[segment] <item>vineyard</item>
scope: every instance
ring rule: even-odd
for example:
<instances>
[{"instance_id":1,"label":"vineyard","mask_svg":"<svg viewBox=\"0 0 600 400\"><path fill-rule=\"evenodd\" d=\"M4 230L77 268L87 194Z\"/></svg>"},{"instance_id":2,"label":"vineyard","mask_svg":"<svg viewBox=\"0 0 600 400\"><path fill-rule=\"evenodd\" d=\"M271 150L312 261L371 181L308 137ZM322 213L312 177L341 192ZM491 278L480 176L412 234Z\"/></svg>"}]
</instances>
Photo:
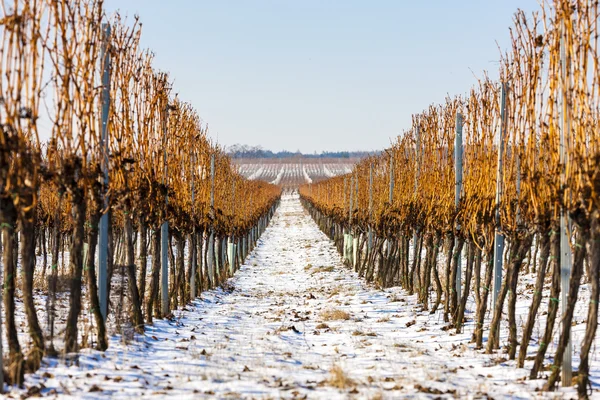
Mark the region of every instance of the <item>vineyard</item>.
<instances>
[{"instance_id":1,"label":"vineyard","mask_svg":"<svg viewBox=\"0 0 600 400\"><path fill-rule=\"evenodd\" d=\"M89 398L406 398L590 398L600 390L600 354L597 349L600 290L600 12L597 0L547 0L536 13L516 12L510 32L512 46L500 56L498 80L483 76L466 95L451 97L412 116L412 124L382 152L332 152L309 156L235 144L230 152L215 142L196 108L176 95L172 76L158 68L153 51L142 47L141 19L110 13L103 0L0 0L0 272L3 290L0 305L0 393L11 398L48 397Z\"/></svg>"},{"instance_id":2,"label":"vineyard","mask_svg":"<svg viewBox=\"0 0 600 400\"><path fill-rule=\"evenodd\" d=\"M203 292L220 285L238 269L259 238L276 206L280 189L267 183L245 180L218 146L212 145L194 107L172 94L169 75L154 68L152 52L140 47L141 25L137 19L129 21L117 15L109 20L104 13L102 0L6 1L2 2L0 69L2 98L0 104L0 221L2 230L3 326L0 360L4 359L0 380L18 386L24 382L24 374L38 371L44 356L66 356L86 347L107 350L109 336L141 334L154 318L172 318L172 312ZM40 123L46 117L51 124Z\"/></svg>"},{"instance_id":3,"label":"vineyard","mask_svg":"<svg viewBox=\"0 0 600 400\"><path fill-rule=\"evenodd\" d=\"M354 165L359 161L357 160L327 159L316 162L310 159L301 159L300 161L286 162L286 160L281 160L281 162L274 162L271 160L246 160L243 159L235 161L241 175L250 180L261 180L276 185L280 185L286 187L297 187L304 184L309 184L324 180L333 177L350 173Z\"/></svg>"},{"instance_id":4,"label":"vineyard","mask_svg":"<svg viewBox=\"0 0 600 400\"><path fill-rule=\"evenodd\" d=\"M501 347L508 360L515 360L518 368L528 367L530 379L548 376L543 390L553 390L561 377L563 387L576 383L580 397L588 397L590 386L590 358L595 349L598 312L600 253L600 152L599 143L600 80L598 44L598 2L557 0L543 5L541 12L530 15L518 11L511 29L512 49L501 56L500 83L485 78L465 96L454 97L413 116L412 128L404 132L385 154L361 161L349 174L300 188L303 201L323 231L334 240L345 261L366 280L385 287L400 285L410 294L415 294L423 310L443 313L447 331L460 333L467 325L473 329L472 342L486 353L494 353ZM517 320L516 303L526 301L528 312ZM585 331L579 336L572 335L572 327L585 321ZM505 342L499 341L502 325L509 331ZM573 375L572 357L580 360ZM582 321L576 318L575 309L580 308Z\"/></svg>"}]
</instances>

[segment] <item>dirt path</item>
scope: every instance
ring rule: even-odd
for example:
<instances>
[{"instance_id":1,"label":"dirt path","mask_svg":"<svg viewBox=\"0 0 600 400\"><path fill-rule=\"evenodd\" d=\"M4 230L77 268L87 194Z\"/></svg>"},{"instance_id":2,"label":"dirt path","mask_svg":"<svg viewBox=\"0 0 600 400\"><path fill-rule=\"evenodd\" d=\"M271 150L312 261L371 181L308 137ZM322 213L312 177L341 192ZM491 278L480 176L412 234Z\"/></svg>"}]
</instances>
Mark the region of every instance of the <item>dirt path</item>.
<instances>
[{"instance_id":1,"label":"dirt path","mask_svg":"<svg viewBox=\"0 0 600 400\"><path fill-rule=\"evenodd\" d=\"M254 252L226 289L204 293L197 301L178 312L175 321L158 321L147 329L147 334L126 345L113 338L110 349L104 354L87 350L80 356L79 364L68 367L62 362L53 362L28 379L28 386L42 386L41 395L95 398L99 397L132 398L147 396L178 398L347 398L454 397L492 395L496 398L538 397L533 390L541 382L521 381L528 372L502 362L500 355L491 357L480 354L469 347L470 332L453 336L444 330L440 315L418 311L414 298L406 296L400 289L382 291L366 285L353 273L344 268L334 247L302 208L297 197L289 196L285 198Z\"/></svg>"}]
</instances>

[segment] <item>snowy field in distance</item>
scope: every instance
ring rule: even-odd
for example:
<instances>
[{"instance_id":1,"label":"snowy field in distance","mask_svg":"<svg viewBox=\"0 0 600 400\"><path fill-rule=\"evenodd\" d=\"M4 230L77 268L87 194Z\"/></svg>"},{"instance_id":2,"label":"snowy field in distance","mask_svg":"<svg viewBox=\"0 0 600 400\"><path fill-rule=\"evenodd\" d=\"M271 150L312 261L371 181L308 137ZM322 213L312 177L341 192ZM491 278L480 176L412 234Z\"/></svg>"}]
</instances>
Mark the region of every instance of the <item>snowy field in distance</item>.
<instances>
[{"instance_id":1,"label":"snowy field in distance","mask_svg":"<svg viewBox=\"0 0 600 400\"><path fill-rule=\"evenodd\" d=\"M249 179L254 180L261 180L278 185L287 186L296 186L307 183L314 183L332 177L349 173L351 172L354 165L359 159L331 159L301 158L299 159L234 159L233 161L238 167L240 174Z\"/></svg>"}]
</instances>

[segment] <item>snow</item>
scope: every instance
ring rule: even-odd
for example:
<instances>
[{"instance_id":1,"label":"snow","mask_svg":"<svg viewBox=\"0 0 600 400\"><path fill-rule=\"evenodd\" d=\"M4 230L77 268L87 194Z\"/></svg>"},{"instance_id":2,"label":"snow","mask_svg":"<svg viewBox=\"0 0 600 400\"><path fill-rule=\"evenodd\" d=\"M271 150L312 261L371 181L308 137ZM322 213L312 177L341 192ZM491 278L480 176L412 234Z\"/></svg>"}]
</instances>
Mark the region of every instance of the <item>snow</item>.
<instances>
[{"instance_id":1,"label":"snow","mask_svg":"<svg viewBox=\"0 0 600 400\"><path fill-rule=\"evenodd\" d=\"M328 167L327 166L323 166L323 169L325 176L329 177L333 177L337 174L332 173Z\"/></svg>"},{"instance_id":2,"label":"snow","mask_svg":"<svg viewBox=\"0 0 600 400\"><path fill-rule=\"evenodd\" d=\"M313 181L310 177L306 170L306 168L304 165L302 168L302 172L306 183L311 184Z\"/></svg>"},{"instance_id":3,"label":"snow","mask_svg":"<svg viewBox=\"0 0 600 400\"><path fill-rule=\"evenodd\" d=\"M286 170L284 166L282 166L276 178L271 182L269 183L276 185L278 185L283 177Z\"/></svg>"},{"instance_id":4,"label":"snow","mask_svg":"<svg viewBox=\"0 0 600 400\"><path fill-rule=\"evenodd\" d=\"M264 167L261 165L256 171L252 172L252 174L248 176L247 180L255 180L259 178L263 175Z\"/></svg>"},{"instance_id":5,"label":"snow","mask_svg":"<svg viewBox=\"0 0 600 400\"><path fill-rule=\"evenodd\" d=\"M516 369L513 362L504 361L503 354L486 355L473 349L469 324L461 335L443 329L445 325L440 313L430 314L417 305L416 298L397 288L382 290L370 285L344 266L335 248L303 209L296 195L285 195L270 225L240 271L220 289L203 293L196 301L175 313L172 320L156 320L153 326L147 326L145 335L135 335L126 340L120 336L111 336L109 349L103 353L84 348L76 360L45 359L42 369L26 378L26 389L13 389L14 396L40 389L41 394L62 398L255 398L318 398L335 399L358 398L482 398L575 398L575 389L569 388L553 393L536 392L544 380L527 381L528 369ZM593 357L592 374L595 381L598 377L598 361ZM338 314L344 317L349 319L329 320L324 314ZM506 340L506 331L501 333L501 342ZM343 378L347 379L346 385L337 385Z\"/></svg>"}]
</instances>

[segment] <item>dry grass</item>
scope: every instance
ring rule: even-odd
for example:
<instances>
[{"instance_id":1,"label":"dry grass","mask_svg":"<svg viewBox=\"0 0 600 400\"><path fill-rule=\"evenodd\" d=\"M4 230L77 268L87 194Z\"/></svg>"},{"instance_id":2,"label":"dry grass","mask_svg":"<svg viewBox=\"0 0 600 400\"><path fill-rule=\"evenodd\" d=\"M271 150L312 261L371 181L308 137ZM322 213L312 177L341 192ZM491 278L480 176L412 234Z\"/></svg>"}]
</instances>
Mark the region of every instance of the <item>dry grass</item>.
<instances>
[{"instance_id":1,"label":"dry grass","mask_svg":"<svg viewBox=\"0 0 600 400\"><path fill-rule=\"evenodd\" d=\"M354 336L364 336L375 337L378 335L374 332L365 332L358 330L356 330L352 332L353 337Z\"/></svg>"},{"instance_id":2,"label":"dry grass","mask_svg":"<svg viewBox=\"0 0 600 400\"><path fill-rule=\"evenodd\" d=\"M340 294L341 290L340 286L338 286L331 289L328 294L329 294L329 298L330 298L336 295Z\"/></svg>"},{"instance_id":3,"label":"dry grass","mask_svg":"<svg viewBox=\"0 0 600 400\"><path fill-rule=\"evenodd\" d=\"M390 298L390 302L404 302L407 301L403 298L397 297L399 296L394 295L394 296Z\"/></svg>"},{"instance_id":4,"label":"dry grass","mask_svg":"<svg viewBox=\"0 0 600 400\"><path fill-rule=\"evenodd\" d=\"M328 266L326 267L322 267L318 269L318 272L333 272L335 269L336 268L332 266Z\"/></svg>"},{"instance_id":5,"label":"dry grass","mask_svg":"<svg viewBox=\"0 0 600 400\"><path fill-rule=\"evenodd\" d=\"M285 314L285 310L281 308L274 310L273 313L274 315L279 316L283 315Z\"/></svg>"},{"instance_id":6,"label":"dry grass","mask_svg":"<svg viewBox=\"0 0 600 400\"><path fill-rule=\"evenodd\" d=\"M329 385L339 389L345 389L349 387L354 385L354 382L350 379L339 365L334 364L330 370L330 376L327 382Z\"/></svg>"},{"instance_id":7,"label":"dry grass","mask_svg":"<svg viewBox=\"0 0 600 400\"><path fill-rule=\"evenodd\" d=\"M351 315L347 312L343 310L337 309L329 309L320 313L320 317L324 320L326 321L337 320L349 320Z\"/></svg>"},{"instance_id":8,"label":"dry grass","mask_svg":"<svg viewBox=\"0 0 600 400\"><path fill-rule=\"evenodd\" d=\"M329 326L328 325L324 323L321 323L316 326L316 329L329 329Z\"/></svg>"},{"instance_id":9,"label":"dry grass","mask_svg":"<svg viewBox=\"0 0 600 400\"><path fill-rule=\"evenodd\" d=\"M312 264L309 264L303 269L308 272L312 275L314 275L318 273L325 273L332 272L336 269L335 268L334 266L321 266L323 267L315 266L313 268Z\"/></svg>"},{"instance_id":10,"label":"dry grass","mask_svg":"<svg viewBox=\"0 0 600 400\"><path fill-rule=\"evenodd\" d=\"M187 351L191 358L194 359L200 360L204 359L206 360L210 359L210 358L212 354L208 353L205 349L200 350L200 348L196 347L189 346Z\"/></svg>"}]
</instances>

